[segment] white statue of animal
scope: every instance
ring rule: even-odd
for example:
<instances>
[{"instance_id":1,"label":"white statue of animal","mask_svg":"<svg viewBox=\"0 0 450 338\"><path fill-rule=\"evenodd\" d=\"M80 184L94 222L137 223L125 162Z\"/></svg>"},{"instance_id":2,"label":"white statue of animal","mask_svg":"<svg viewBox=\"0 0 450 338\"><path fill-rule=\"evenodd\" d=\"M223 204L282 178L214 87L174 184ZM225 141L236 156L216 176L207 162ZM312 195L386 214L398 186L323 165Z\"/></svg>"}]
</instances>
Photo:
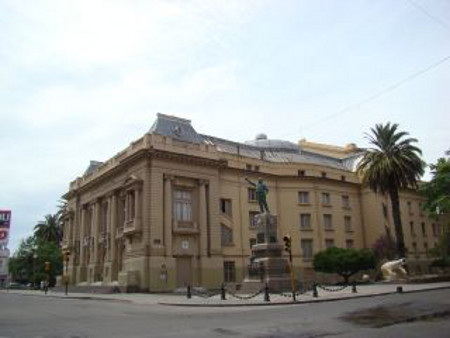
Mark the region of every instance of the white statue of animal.
<instances>
[{"instance_id":1,"label":"white statue of animal","mask_svg":"<svg viewBox=\"0 0 450 338\"><path fill-rule=\"evenodd\" d=\"M387 280L393 280L401 278L406 278L407 274L406 270L402 267L406 264L406 260L405 258L401 258L401 259L385 262L381 267L381 271L384 279Z\"/></svg>"}]
</instances>

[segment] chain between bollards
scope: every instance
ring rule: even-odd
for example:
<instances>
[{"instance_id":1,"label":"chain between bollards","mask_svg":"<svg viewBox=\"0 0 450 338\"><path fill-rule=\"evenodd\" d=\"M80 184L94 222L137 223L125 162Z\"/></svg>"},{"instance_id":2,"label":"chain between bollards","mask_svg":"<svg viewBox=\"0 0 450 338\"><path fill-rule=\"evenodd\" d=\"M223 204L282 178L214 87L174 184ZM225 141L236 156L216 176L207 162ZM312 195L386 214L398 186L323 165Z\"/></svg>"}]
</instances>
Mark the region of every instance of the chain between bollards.
<instances>
[{"instance_id":1,"label":"chain between bollards","mask_svg":"<svg viewBox=\"0 0 450 338\"><path fill-rule=\"evenodd\" d=\"M266 283L264 291L264 301L269 302L270 302L269 288L267 283Z\"/></svg>"},{"instance_id":2,"label":"chain between bollards","mask_svg":"<svg viewBox=\"0 0 450 338\"><path fill-rule=\"evenodd\" d=\"M191 290L191 286L189 284L187 287L187 297L189 300L192 296Z\"/></svg>"}]
</instances>

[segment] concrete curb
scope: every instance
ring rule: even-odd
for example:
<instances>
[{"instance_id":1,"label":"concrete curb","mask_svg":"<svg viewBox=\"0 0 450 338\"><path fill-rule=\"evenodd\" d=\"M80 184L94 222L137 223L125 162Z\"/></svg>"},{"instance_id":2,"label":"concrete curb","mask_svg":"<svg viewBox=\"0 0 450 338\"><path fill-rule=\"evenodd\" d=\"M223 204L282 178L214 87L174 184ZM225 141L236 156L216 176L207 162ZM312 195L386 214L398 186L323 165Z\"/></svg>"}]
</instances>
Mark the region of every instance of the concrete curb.
<instances>
[{"instance_id":1,"label":"concrete curb","mask_svg":"<svg viewBox=\"0 0 450 338\"><path fill-rule=\"evenodd\" d=\"M159 305L171 306L186 307L232 307L255 306L274 306L295 305L299 305L308 304L329 302L350 300L360 298L364 298L406 293L416 293L436 290L445 289L450 289L450 286L440 286L442 287L437 287L425 289L404 291L400 293L396 291L383 292L374 294L356 295L348 297L330 298L318 298L310 300L305 300L293 302L294 301L286 302L264 302L241 304L237 303L231 304L219 304L221 303L213 304L189 303L178 303L162 302L158 302Z\"/></svg>"}]
</instances>

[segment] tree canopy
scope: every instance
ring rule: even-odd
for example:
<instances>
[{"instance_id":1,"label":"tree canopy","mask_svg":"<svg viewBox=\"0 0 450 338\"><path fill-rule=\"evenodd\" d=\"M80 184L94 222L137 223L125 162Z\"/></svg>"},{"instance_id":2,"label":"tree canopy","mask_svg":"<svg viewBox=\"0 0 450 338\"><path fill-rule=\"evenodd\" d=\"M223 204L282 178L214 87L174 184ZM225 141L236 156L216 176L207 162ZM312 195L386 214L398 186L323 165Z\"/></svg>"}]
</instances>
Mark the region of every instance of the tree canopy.
<instances>
[{"instance_id":1,"label":"tree canopy","mask_svg":"<svg viewBox=\"0 0 450 338\"><path fill-rule=\"evenodd\" d=\"M400 212L399 195L399 189L416 188L418 181L424 172L424 163L421 158L421 150L413 144L418 140L406 136L410 135L406 132L398 130L398 124L387 123L386 125L378 124L366 136L370 143L373 147L365 150L363 157L358 167L357 171L362 179L362 183L367 186L375 192L388 193L391 200L396 239L397 253L400 257L404 257L406 252L404 241Z\"/></svg>"},{"instance_id":2,"label":"tree canopy","mask_svg":"<svg viewBox=\"0 0 450 338\"><path fill-rule=\"evenodd\" d=\"M363 249L359 250L355 249L348 249L333 247L317 253L314 257L313 264L315 271L327 273L335 273L343 277L346 283L348 283L350 277L360 271L363 270L373 269L376 264L376 260L374 252L369 249Z\"/></svg>"},{"instance_id":3,"label":"tree canopy","mask_svg":"<svg viewBox=\"0 0 450 338\"><path fill-rule=\"evenodd\" d=\"M450 158L439 158L435 164L431 164L430 166L432 177L431 182L424 183L419 190L426 199L426 202L422 205L428 212L430 216L435 216L439 213L450 213ZM450 151L446 154L449 155Z\"/></svg>"},{"instance_id":4,"label":"tree canopy","mask_svg":"<svg viewBox=\"0 0 450 338\"><path fill-rule=\"evenodd\" d=\"M45 271L45 262L50 262L51 269L49 273L50 281L50 285L54 284L57 275L61 274L63 265L60 244L63 235L62 228L62 212L58 211L55 215L49 214L44 217L44 221L37 224L34 229L34 234L26 239L22 240L17 250L10 259L9 264L9 270L13 277L13 280L24 284L31 283L37 285L41 281L47 279L47 274Z\"/></svg>"}]
</instances>

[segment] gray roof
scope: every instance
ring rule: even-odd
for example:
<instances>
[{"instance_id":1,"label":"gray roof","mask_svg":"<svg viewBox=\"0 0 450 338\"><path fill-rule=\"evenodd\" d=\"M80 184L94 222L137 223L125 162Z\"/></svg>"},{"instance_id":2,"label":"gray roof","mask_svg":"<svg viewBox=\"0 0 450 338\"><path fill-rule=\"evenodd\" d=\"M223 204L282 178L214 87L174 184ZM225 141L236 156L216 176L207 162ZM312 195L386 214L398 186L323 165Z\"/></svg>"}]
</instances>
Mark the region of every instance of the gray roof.
<instances>
[{"instance_id":1,"label":"gray roof","mask_svg":"<svg viewBox=\"0 0 450 338\"><path fill-rule=\"evenodd\" d=\"M191 121L189 120L163 114L157 113L157 119L152 126L149 131L149 133L158 135L167 136L180 141L192 143L202 143L203 139L199 135L194 129L191 124Z\"/></svg>"},{"instance_id":2,"label":"gray roof","mask_svg":"<svg viewBox=\"0 0 450 338\"><path fill-rule=\"evenodd\" d=\"M268 139L265 134L261 134L257 135L256 139L243 143L235 142L207 135L198 134L192 126L190 120L180 118L158 113L157 119L149 131L149 133L167 136L180 141L191 143L204 143L215 146L218 152L226 153L278 163L305 163L316 164L346 170L352 171L359 154L340 159L320 154L302 150L297 144L288 141Z\"/></svg>"},{"instance_id":3,"label":"gray roof","mask_svg":"<svg viewBox=\"0 0 450 338\"><path fill-rule=\"evenodd\" d=\"M207 135L201 135L205 141L216 146L216 149L220 152L228 153L256 159L262 159L269 162L280 163L303 163L316 164L344 170L352 170L353 158L346 158L345 161L340 159L324 155L301 150L298 146L293 143L287 141L273 140L265 140L268 141L276 141L274 142L261 143L256 146L247 142L243 143L234 142Z\"/></svg>"},{"instance_id":4,"label":"gray roof","mask_svg":"<svg viewBox=\"0 0 450 338\"><path fill-rule=\"evenodd\" d=\"M91 160L89 165L85 172L84 172L83 176L85 176L91 174L96 169L103 164L103 162Z\"/></svg>"}]
</instances>

